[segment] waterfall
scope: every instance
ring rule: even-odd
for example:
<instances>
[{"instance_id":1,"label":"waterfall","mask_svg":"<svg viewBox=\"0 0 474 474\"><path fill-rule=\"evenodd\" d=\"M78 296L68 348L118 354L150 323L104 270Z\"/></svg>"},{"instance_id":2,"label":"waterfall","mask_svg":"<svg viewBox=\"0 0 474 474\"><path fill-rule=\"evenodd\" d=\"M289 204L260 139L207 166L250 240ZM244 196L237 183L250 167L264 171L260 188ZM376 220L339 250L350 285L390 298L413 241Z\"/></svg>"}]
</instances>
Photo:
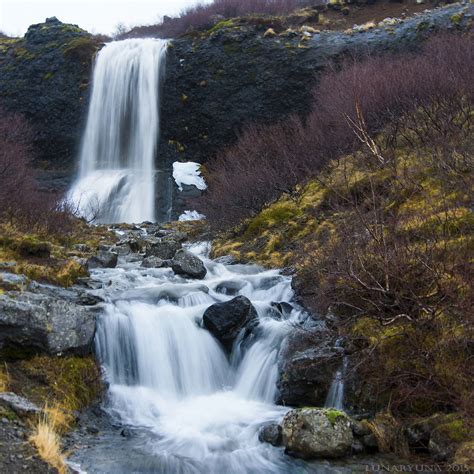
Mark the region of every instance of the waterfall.
<instances>
[{"instance_id":1,"label":"waterfall","mask_svg":"<svg viewBox=\"0 0 474 474\"><path fill-rule=\"evenodd\" d=\"M279 422L289 408L276 405L278 368L277 358L282 342L289 332L307 316L296 306L287 317L278 316L271 303L292 301L291 278L282 275L276 270L266 270L255 265L233 265L215 262L206 257L209 247L202 245L188 248L203 260L208 273L202 281L188 280L173 274L170 268L148 269L129 263L123 268L94 270L93 278L103 282L103 288L95 293L105 299L105 310L98 323L96 338L96 352L102 364L108 385L107 409L113 418L136 434L126 441L126 445L110 453L110 439L105 438L106 448L97 439L94 446L79 462L88 473L105 473L153 472L165 474L220 474L287 473L296 468L295 461L273 446L259 441L258 432L266 422ZM205 310L214 303L227 301L240 294L250 299L258 314L258 324L252 330L252 336L244 337L243 331L236 340L231 354L227 354L217 340L203 327L202 320Z\"/></svg>"},{"instance_id":2,"label":"waterfall","mask_svg":"<svg viewBox=\"0 0 474 474\"><path fill-rule=\"evenodd\" d=\"M344 409L344 379L347 368L348 360L347 356L344 356L343 361L342 367L338 370L336 372L327 395L325 403L325 407L332 408L340 409L340 410Z\"/></svg>"},{"instance_id":3,"label":"waterfall","mask_svg":"<svg viewBox=\"0 0 474 474\"><path fill-rule=\"evenodd\" d=\"M165 63L166 41L153 39L131 39L109 43L99 52L94 69L92 91L85 130L82 141L79 164L79 176L69 192L68 200L74 204L82 215L97 222L108 223L153 221L155 217L155 168L154 163L159 132L159 86Z\"/></svg>"}]
</instances>

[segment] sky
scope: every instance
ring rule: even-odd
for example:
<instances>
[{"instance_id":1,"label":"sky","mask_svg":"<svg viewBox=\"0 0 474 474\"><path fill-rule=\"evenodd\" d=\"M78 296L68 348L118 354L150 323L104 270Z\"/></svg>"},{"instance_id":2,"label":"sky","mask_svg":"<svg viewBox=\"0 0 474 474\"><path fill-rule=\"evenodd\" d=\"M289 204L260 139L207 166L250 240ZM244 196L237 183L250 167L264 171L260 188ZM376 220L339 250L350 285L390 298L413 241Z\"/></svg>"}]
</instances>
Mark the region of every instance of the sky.
<instances>
[{"instance_id":1,"label":"sky","mask_svg":"<svg viewBox=\"0 0 474 474\"><path fill-rule=\"evenodd\" d=\"M133 26L154 23L164 15L177 16L182 9L199 2L195 0L0 0L0 31L13 36L23 36L29 25L42 22L49 17L55 16L63 22L75 24L92 33L102 33L109 34L114 32L118 24L122 23L127 26ZM208 0L200 3L207 3Z\"/></svg>"}]
</instances>

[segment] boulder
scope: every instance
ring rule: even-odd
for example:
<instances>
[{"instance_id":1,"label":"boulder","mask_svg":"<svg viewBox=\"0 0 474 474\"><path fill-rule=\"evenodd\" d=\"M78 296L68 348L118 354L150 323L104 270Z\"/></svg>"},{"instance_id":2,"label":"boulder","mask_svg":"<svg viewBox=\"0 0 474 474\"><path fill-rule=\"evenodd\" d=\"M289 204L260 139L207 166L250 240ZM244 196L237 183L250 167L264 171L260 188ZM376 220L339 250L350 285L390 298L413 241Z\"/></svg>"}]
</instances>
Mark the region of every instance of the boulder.
<instances>
[{"instance_id":1,"label":"boulder","mask_svg":"<svg viewBox=\"0 0 474 474\"><path fill-rule=\"evenodd\" d=\"M141 266L145 268L161 268L165 266L166 266L166 261L158 257L152 256L143 259Z\"/></svg>"},{"instance_id":2,"label":"boulder","mask_svg":"<svg viewBox=\"0 0 474 474\"><path fill-rule=\"evenodd\" d=\"M31 402L27 399L14 393L10 392L0 392L0 405L15 412L19 416L26 416L26 417L39 414L41 410L38 406Z\"/></svg>"},{"instance_id":3,"label":"boulder","mask_svg":"<svg viewBox=\"0 0 474 474\"><path fill-rule=\"evenodd\" d=\"M11 292L7 294L0 295L0 351L12 356L16 353L31 353L42 352L50 354L67 353L85 354L90 352L94 338L98 306L79 305L64 292L64 297L48 294L26 292Z\"/></svg>"},{"instance_id":4,"label":"boulder","mask_svg":"<svg viewBox=\"0 0 474 474\"><path fill-rule=\"evenodd\" d=\"M172 259L175 255L178 250L181 249L181 244L175 240L169 239L156 239L156 241L147 242L146 248L145 257L151 257L149 256L157 257L164 260Z\"/></svg>"},{"instance_id":5,"label":"boulder","mask_svg":"<svg viewBox=\"0 0 474 474\"><path fill-rule=\"evenodd\" d=\"M281 446L282 442L282 428L279 424L275 423L268 423L260 429L258 437L261 442L266 442L271 444L274 446Z\"/></svg>"},{"instance_id":6,"label":"boulder","mask_svg":"<svg viewBox=\"0 0 474 474\"><path fill-rule=\"evenodd\" d=\"M350 419L344 412L332 409L302 408L292 410L285 415L282 424L282 437L286 452L291 455L305 459L326 458L336 458L346 456L350 451L354 441Z\"/></svg>"},{"instance_id":7,"label":"boulder","mask_svg":"<svg viewBox=\"0 0 474 474\"><path fill-rule=\"evenodd\" d=\"M238 296L227 302L213 304L206 310L203 316L203 321L204 327L210 331L216 339L218 339L228 352L232 351L232 347L240 332L246 328L249 332L258 318L257 313L249 299L243 296Z\"/></svg>"},{"instance_id":8,"label":"boulder","mask_svg":"<svg viewBox=\"0 0 474 474\"><path fill-rule=\"evenodd\" d=\"M207 271L201 259L196 256L190 252L184 249L179 249L176 253L171 263L171 267L176 274L182 275L187 277L201 279L206 276Z\"/></svg>"},{"instance_id":9,"label":"boulder","mask_svg":"<svg viewBox=\"0 0 474 474\"><path fill-rule=\"evenodd\" d=\"M118 258L118 254L110 250L101 250L94 256L90 257L87 261L87 267L89 270L97 268L115 268L117 264Z\"/></svg>"},{"instance_id":10,"label":"boulder","mask_svg":"<svg viewBox=\"0 0 474 474\"><path fill-rule=\"evenodd\" d=\"M279 356L279 376L277 382L279 393L279 402L286 405L297 406L323 406L335 373L341 364L342 354L340 349L331 347L330 343L318 336L317 332L296 329L284 340Z\"/></svg>"}]
</instances>

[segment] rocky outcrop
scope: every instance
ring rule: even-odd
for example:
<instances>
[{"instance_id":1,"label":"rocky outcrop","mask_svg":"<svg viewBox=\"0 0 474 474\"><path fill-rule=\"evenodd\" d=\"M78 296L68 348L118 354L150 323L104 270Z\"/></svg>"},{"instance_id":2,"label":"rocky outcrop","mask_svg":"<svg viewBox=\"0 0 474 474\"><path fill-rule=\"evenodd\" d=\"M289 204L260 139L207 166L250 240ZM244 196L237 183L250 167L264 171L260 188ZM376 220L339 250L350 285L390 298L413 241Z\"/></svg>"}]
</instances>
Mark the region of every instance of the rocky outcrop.
<instances>
[{"instance_id":1,"label":"rocky outcrop","mask_svg":"<svg viewBox=\"0 0 474 474\"><path fill-rule=\"evenodd\" d=\"M439 29L460 29L469 22L473 6L453 5L416 16L391 25L342 33L329 31L318 33L300 30L276 31L275 35L264 35L270 26L267 22L249 22L244 19L221 22L209 31L198 36L188 35L172 41L168 50L161 105L161 132L157 156L164 179L159 182L158 190L168 191L171 164L177 160L205 162L223 147L233 142L243 126L254 122L269 123L277 121L292 113L305 114L309 108L312 86L316 83L318 75L328 62L351 54L370 51L379 54L414 48L430 33ZM0 39L0 94L3 106L8 110L24 114L35 130L36 166L49 169L41 176L50 187L66 187L73 169L88 100L91 65L94 55L103 45L102 41L76 26L63 23L52 17L44 23L31 26L23 39Z\"/></svg>"},{"instance_id":2,"label":"rocky outcrop","mask_svg":"<svg viewBox=\"0 0 474 474\"><path fill-rule=\"evenodd\" d=\"M48 176L57 187L64 187L64 180L71 172L79 143L82 123L85 115L92 60L98 49L102 46L102 42L77 26L62 23L55 18L50 18L44 23L30 26L23 39L0 39L0 95L2 99L2 106L8 110L24 114L33 128L36 163L39 168L57 171L64 169L65 173L58 172L53 176Z\"/></svg>"},{"instance_id":3,"label":"rocky outcrop","mask_svg":"<svg viewBox=\"0 0 474 474\"><path fill-rule=\"evenodd\" d=\"M304 459L327 458L336 458L345 456L350 452L353 441L353 436L350 419L345 413L337 410L309 408L294 409L286 414L282 422L282 432L283 444L287 453Z\"/></svg>"},{"instance_id":4,"label":"rocky outcrop","mask_svg":"<svg viewBox=\"0 0 474 474\"><path fill-rule=\"evenodd\" d=\"M228 352L232 351L232 347L240 332L245 328L250 329L251 323L257 320L257 313L249 299L243 296L238 296L229 301L221 303L217 303L209 307L205 312L203 316L203 326L210 331L221 343Z\"/></svg>"},{"instance_id":5,"label":"rocky outcrop","mask_svg":"<svg viewBox=\"0 0 474 474\"><path fill-rule=\"evenodd\" d=\"M181 249L176 252L171 262L171 266L173 270L176 274L191 278L201 279L205 277L207 273L207 271L201 259L196 256L190 252L184 249Z\"/></svg>"},{"instance_id":6,"label":"rocky outcrop","mask_svg":"<svg viewBox=\"0 0 474 474\"><path fill-rule=\"evenodd\" d=\"M98 307L93 305L86 305L82 306L75 301L77 295L64 290L55 290L50 288L45 293L28 291L22 292L10 292L6 294L0 295L0 352L9 357L41 352L50 354L69 353L84 354L90 352L95 332Z\"/></svg>"},{"instance_id":7,"label":"rocky outcrop","mask_svg":"<svg viewBox=\"0 0 474 474\"><path fill-rule=\"evenodd\" d=\"M279 398L280 403L292 406L304 406L308 405L323 406L335 373L340 366L342 354L340 349L332 347L329 342L318 336L318 331L294 330L284 341L279 357L279 374L277 385L280 393Z\"/></svg>"},{"instance_id":8,"label":"rocky outcrop","mask_svg":"<svg viewBox=\"0 0 474 474\"><path fill-rule=\"evenodd\" d=\"M264 35L270 25L264 22L254 24L241 20L222 22L200 37L187 36L172 41L167 55L166 76L163 86L161 130L159 156L172 162L178 160L205 162L223 147L234 141L243 126L254 122L265 123L275 122L292 113L304 114L308 111L311 100L311 90L323 68L331 61L347 55L368 53L382 54L416 48L425 37L435 30L459 28L469 20L467 15L462 16L458 25L453 24L452 15L466 7L457 5L432 11L398 23L349 33L325 31L318 33L303 32L296 29L283 31L276 35Z\"/></svg>"}]
</instances>

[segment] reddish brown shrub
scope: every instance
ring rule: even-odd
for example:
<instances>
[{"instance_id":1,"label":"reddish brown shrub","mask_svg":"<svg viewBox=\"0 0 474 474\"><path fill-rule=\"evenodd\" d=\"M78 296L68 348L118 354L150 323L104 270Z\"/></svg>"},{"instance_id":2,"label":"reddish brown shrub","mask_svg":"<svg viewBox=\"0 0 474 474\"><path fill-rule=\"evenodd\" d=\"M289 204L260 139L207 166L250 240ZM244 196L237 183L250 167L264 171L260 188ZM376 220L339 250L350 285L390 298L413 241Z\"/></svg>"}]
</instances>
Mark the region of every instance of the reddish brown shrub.
<instances>
[{"instance_id":1,"label":"reddish brown shrub","mask_svg":"<svg viewBox=\"0 0 474 474\"><path fill-rule=\"evenodd\" d=\"M71 226L73 217L69 210L62 206L60 196L39 191L31 166L32 146L32 131L22 116L15 114L9 114L0 108L0 222L7 222L30 231L67 232Z\"/></svg>"},{"instance_id":2,"label":"reddish brown shrub","mask_svg":"<svg viewBox=\"0 0 474 474\"><path fill-rule=\"evenodd\" d=\"M223 152L209 164L209 191L197 205L216 228L233 226L240 220L250 216L285 192L290 193L294 187L315 175L327 161L352 151L362 145L354 132L358 119L357 109L364 120L364 128L371 135L385 128L385 146L399 139L410 142L411 134L416 134L418 142L422 139L431 146L442 144L454 129L463 127L468 117L463 115L467 109L461 105L466 100L471 101L473 94L474 59L473 36L444 35L430 40L420 53L396 56L368 57L360 61L354 59L346 61L338 68L330 67L323 75L315 91L312 111L304 122L294 117L275 125L267 126L253 125L244 130L236 144ZM401 126L400 119L415 110L419 111L414 127Z\"/></svg>"}]
</instances>

